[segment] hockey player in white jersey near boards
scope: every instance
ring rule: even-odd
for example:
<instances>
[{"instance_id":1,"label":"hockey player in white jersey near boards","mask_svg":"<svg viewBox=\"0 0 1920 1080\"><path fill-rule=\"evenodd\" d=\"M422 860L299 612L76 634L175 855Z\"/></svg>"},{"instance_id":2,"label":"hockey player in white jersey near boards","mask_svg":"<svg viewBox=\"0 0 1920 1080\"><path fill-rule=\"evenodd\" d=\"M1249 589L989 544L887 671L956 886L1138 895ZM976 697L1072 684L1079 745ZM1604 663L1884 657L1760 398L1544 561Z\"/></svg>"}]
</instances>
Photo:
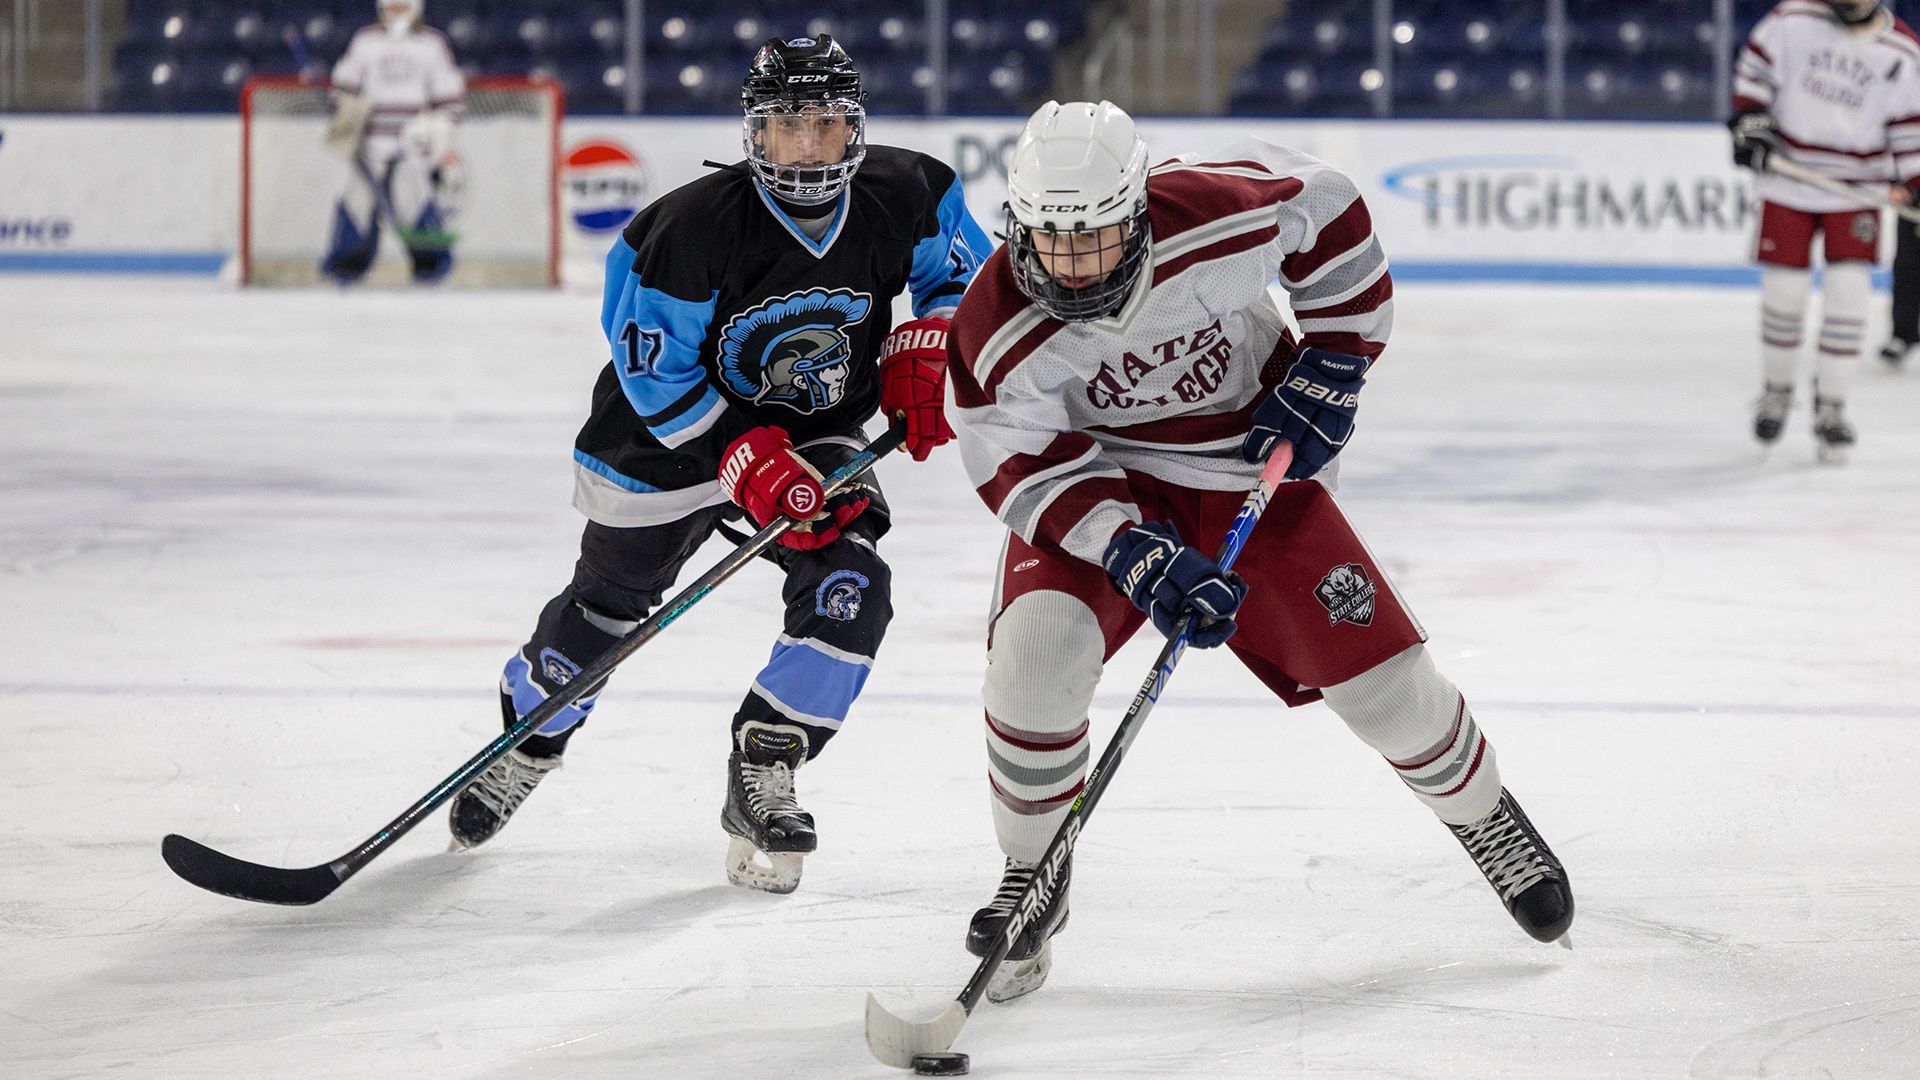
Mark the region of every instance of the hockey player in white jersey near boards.
<instances>
[{"instance_id":1,"label":"hockey player in white jersey near boards","mask_svg":"<svg viewBox=\"0 0 1920 1080\"><path fill-rule=\"evenodd\" d=\"M382 0L376 5L382 22L360 29L334 68L335 117L328 141L348 157L352 167L335 209L323 273L345 285L366 275L377 254L382 220L387 217L407 248L415 281L437 281L452 269L449 209L436 197L454 164L454 136L467 88L444 35L422 24L422 0Z\"/></svg>"},{"instance_id":2,"label":"hockey player in white jersey near boards","mask_svg":"<svg viewBox=\"0 0 1920 1080\"><path fill-rule=\"evenodd\" d=\"M957 311L949 340L953 427L976 490L1010 530L1000 569L984 691L992 811L1006 860L999 890L968 926L968 950L990 955L1015 901L1084 783L1089 759L1088 708L1106 660L1147 620L1168 634L1184 613L1197 615L1193 646L1226 646L1290 707L1323 698L1457 835L1523 928L1545 942L1564 936L1574 906L1565 871L1503 787L1493 751L1456 688L1434 668L1417 625L1319 481L1349 436L1365 370L1384 348L1392 319L1391 280L1365 206L1348 177L1304 153L1254 140L1151 167L1130 117L1110 103L1048 103L1026 124L1011 161L1006 244L987 261ZM998 1001L1035 989L1047 975L1050 936L1067 920L1067 874L1062 875L988 991ZM1295 445L1293 465L1230 575L1211 559L1266 457L1282 437ZM1267 289L1277 276L1305 335L1296 343Z\"/></svg>"},{"instance_id":3,"label":"hockey player in white jersey near boards","mask_svg":"<svg viewBox=\"0 0 1920 1080\"><path fill-rule=\"evenodd\" d=\"M1731 125L1735 163L1756 171L1755 192L1763 201L1755 254L1762 267L1762 326L1763 392L1753 430L1763 444L1777 440L1792 403L1811 283L1810 251L1815 233L1821 236L1826 267L1814 388L1814 431L1823 460L1841 460L1856 437L1843 409L1862 347L1871 292L1870 270L1877 257L1881 198L1909 204L1920 170L1920 38L1876 0L1785 0L1756 25L1737 60ZM1860 199L1818 188L1769 171L1777 155L1864 190Z\"/></svg>"}]
</instances>

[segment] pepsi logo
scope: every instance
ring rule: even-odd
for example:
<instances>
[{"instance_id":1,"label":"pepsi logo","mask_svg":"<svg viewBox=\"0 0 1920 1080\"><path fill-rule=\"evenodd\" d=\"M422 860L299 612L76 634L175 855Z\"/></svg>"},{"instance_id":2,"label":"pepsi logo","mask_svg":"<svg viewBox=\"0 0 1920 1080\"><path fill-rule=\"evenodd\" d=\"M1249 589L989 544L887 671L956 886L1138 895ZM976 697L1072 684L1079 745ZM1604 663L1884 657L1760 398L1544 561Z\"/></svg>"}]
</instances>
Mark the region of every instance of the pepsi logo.
<instances>
[{"instance_id":1,"label":"pepsi logo","mask_svg":"<svg viewBox=\"0 0 1920 1080\"><path fill-rule=\"evenodd\" d=\"M608 140L589 140L570 148L565 160L565 184L569 203L568 210L577 228L593 235L621 230L647 201L647 175L641 159L624 145Z\"/></svg>"}]
</instances>

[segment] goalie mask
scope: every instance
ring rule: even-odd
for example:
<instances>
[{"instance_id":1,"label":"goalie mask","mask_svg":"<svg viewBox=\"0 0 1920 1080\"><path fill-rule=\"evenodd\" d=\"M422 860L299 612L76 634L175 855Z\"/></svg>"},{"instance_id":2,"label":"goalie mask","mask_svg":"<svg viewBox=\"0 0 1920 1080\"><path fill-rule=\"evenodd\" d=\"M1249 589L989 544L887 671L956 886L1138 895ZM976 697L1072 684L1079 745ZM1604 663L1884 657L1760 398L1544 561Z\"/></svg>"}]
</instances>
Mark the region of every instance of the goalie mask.
<instances>
[{"instance_id":1,"label":"goalie mask","mask_svg":"<svg viewBox=\"0 0 1920 1080\"><path fill-rule=\"evenodd\" d=\"M376 7L380 19L392 34L401 34L423 21L423 0L379 0Z\"/></svg>"},{"instance_id":2,"label":"goalie mask","mask_svg":"<svg viewBox=\"0 0 1920 1080\"><path fill-rule=\"evenodd\" d=\"M771 39L756 53L742 88L745 154L757 179L771 193L787 202L807 206L829 203L840 195L865 157L864 90L860 74L845 51L829 35L817 38Z\"/></svg>"},{"instance_id":3,"label":"goalie mask","mask_svg":"<svg viewBox=\"0 0 1920 1080\"><path fill-rule=\"evenodd\" d=\"M1006 209L1009 256L1017 288L1047 315L1068 322L1088 321L1112 314L1124 303L1147 262L1149 231L1146 210L1147 151L1130 116L1111 102L1048 102L1030 118L1016 145L1010 168Z\"/></svg>"}]
</instances>

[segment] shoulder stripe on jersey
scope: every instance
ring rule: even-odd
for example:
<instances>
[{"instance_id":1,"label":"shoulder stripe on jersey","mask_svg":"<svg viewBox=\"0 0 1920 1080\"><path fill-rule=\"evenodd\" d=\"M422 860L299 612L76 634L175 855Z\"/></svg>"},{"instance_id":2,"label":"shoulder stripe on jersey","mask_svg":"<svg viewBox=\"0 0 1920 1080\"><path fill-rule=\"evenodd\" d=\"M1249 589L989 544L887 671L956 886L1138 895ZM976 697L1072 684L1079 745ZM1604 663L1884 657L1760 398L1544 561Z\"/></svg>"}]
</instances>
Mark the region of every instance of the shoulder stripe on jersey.
<instances>
[{"instance_id":1,"label":"shoulder stripe on jersey","mask_svg":"<svg viewBox=\"0 0 1920 1080\"><path fill-rule=\"evenodd\" d=\"M1030 304L997 329L988 339L973 362L972 369L976 382L984 389L988 387L995 365L1028 332L1048 317L1036 307Z\"/></svg>"},{"instance_id":2,"label":"shoulder stripe on jersey","mask_svg":"<svg viewBox=\"0 0 1920 1080\"><path fill-rule=\"evenodd\" d=\"M1237 234L1269 227L1275 223L1277 211L1275 205L1265 205L1216 220L1213 224L1179 232L1162 242L1162 238L1156 236L1153 256L1155 263L1169 262L1188 252Z\"/></svg>"}]
</instances>

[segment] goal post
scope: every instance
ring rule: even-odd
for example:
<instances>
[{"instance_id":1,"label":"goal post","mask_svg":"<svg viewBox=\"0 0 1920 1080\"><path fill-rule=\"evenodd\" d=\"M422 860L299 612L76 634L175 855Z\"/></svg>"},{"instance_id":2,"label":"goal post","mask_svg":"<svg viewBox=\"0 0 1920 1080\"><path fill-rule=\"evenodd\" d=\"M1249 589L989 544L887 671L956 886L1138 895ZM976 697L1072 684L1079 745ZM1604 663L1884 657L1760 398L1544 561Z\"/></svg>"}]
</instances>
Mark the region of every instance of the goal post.
<instances>
[{"instance_id":1,"label":"goal post","mask_svg":"<svg viewBox=\"0 0 1920 1080\"><path fill-rule=\"evenodd\" d=\"M453 148L462 163L462 199L448 230L453 236L453 268L445 282L456 287L545 287L559 284L561 248L561 124L565 104L560 86L551 80L508 76L471 77ZM237 257L239 281L251 285L310 286L324 282L319 268L333 226L334 206L354 165L325 146L330 107L328 83L294 76L258 76L246 82L241 95L240 197ZM390 223L384 223L380 254L367 280L374 284L400 284L409 280L405 253Z\"/></svg>"}]
</instances>

